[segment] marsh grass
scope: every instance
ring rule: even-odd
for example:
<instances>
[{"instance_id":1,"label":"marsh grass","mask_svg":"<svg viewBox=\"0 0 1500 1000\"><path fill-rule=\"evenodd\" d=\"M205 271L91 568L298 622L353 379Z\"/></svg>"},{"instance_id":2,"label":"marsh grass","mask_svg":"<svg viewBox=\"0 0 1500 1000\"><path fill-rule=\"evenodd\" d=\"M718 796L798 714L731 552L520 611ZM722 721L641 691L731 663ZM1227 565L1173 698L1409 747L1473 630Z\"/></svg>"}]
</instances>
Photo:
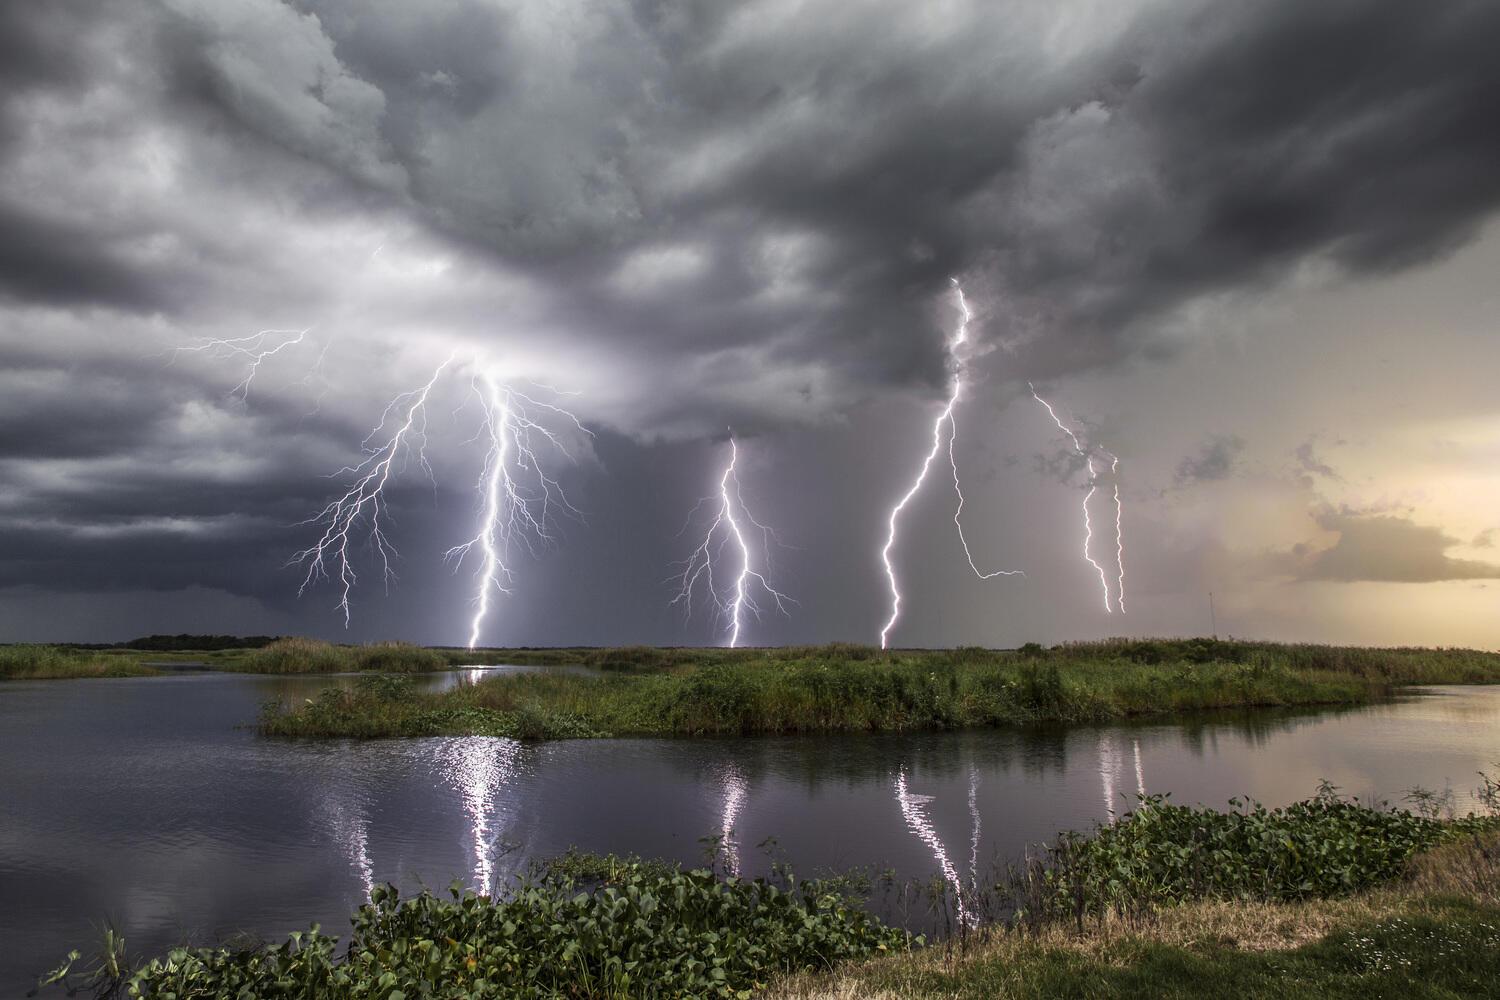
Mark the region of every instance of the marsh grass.
<instances>
[{"instance_id":1,"label":"marsh grass","mask_svg":"<svg viewBox=\"0 0 1500 1000\"><path fill-rule=\"evenodd\" d=\"M26 680L103 677L147 676L158 673L155 669L141 665L132 659L111 657L98 651L80 650L55 645L13 645L0 647L0 679Z\"/></svg>"},{"instance_id":2,"label":"marsh grass","mask_svg":"<svg viewBox=\"0 0 1500 1000\"><path fill-rule=\"evenodd\" d=\"M550 673L503 676L445 693L381 699L357 691L331 692L307 705L268 710L260 726L269 736L354 737L472 734L537 739L600 736L730 735L935 730L1045 722L1088 723L1216 709L1360 704L1384 697L1403 685L1500 682L1500 655L1463 650L1363 650L1201 640L1119 641L1020 650L884 651L845 645L754 650L628 649L576 651L568 662L600 668L597 676Z\"/></svg>"},{"instance_id":3,"label":"marsh grass","mask_svg":"<svg viewBox=\"0 0 1500 1000\"><path fill-rule=\"evenodd\" d=\"M384 642L358 646L340 645L307 638L281 639L242 655L234 665L235 670L252 673L285 674L357 672L397 672L412 673L447 669L451 665L450 658L440 651L401 642Z\"/></svg>"}]
</instances>

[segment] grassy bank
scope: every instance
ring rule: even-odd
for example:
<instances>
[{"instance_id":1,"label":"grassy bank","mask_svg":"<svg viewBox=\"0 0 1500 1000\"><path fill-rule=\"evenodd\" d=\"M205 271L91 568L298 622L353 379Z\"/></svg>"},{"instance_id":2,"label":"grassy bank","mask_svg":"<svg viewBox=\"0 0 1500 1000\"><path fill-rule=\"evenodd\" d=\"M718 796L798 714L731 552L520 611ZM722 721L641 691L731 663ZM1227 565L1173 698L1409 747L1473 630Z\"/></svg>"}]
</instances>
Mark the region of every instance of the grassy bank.
<instances>
[{"instance_id":1,"label":"grassy bank","mask_svg":"<svg viewBox=\"0 0 1500 1000\"><path fill-rule=\"evenodd\" d=\"M1197 903L1155 914L1148 922L1101 921L1080 934L1058 926L1039 932L987 935L961 947L904 953L888 960L847 965L832 973L794 978L761 995L767 1000L1053 1000L1064 998L1164 1000L1230 997L1257 1000L1340 1000L1491 998L1500 980L1500 906L1452 890L1431 894L1403 886L1340 900L1296 903Z\"/></svg>"},{"instance_id":2,"label":"grassy bank","mask_svg":"<svg viewBox=\"0 0 1500 1000\"><path fill-rule=\"evenodd\" d=\"M1290 901L1283 892L1245 894L1241 897L1193 896L1179 902L1087 907L1087 915L991 927L931 949L901 952L872 961L847 963L834 970L788 977L761 995L767 1000L1039 1000L1046 998L1274 998L1425 998L1492 997L1500 980L1500 834L1490 829L1446 830L1428 850L1412 854L1362 892L1338 892L1335 874L1314 862L1316 884ZM1275 884L1281 880L1242 855L1243 868ZM1127 874L1122 880L1153 896L1147 884Z\"/></svg>"},{"instance_id":3,"label":"grassy bank","mask_svg":"<svg viewBox=\"0 0 1500 1000\"><path fill-rule=\"evenodd\" d=\"M1370 807L1324 794L1280 811L1241 807L1228 814L1172 807L1158 798L1087 836L1064 835L1025 866L1002 873L990 891L1021 905L1001 919L933 947L868 917L843 882L739 881L659 863L570 855L494 900L462 894L401 899L384 887L355 916L347 947L313 929L281 946L181 949L131 969L123 943L112 937L91 971L75 953L53 981L103 997L293 998L626 997L842 998L1061 997L1489 997L1500 976L1500 840L1491 819L1447 820ZM1207 852L1212 863L1188 877L1180 859ZM1112 884L1083 876L1110 869Z\"/></svg>"},{"instance_id":4,"label":"grassy bank","mask_svg":"<svg viewBox=\"0 0 1500 1000\"><path fill-rule=\"evenodd\" d=\"M1500 682L1500 655L1464 650L1416 649L1385 650L1186 640L1071 644L1046 650L883 651L844 645L756 650L631 649L579 651L571 661L600 668L597 676L562 674L512 675L441 694L420 694L399 685L369 685L353 691L332 691L307 704L267 710L260 727L268 736L357 737L482 734L532 739L654 735L723 735L892 731L973 727L1042 722L1088 722L1226 708L1355 704L1376 700L1406 685Z\"/></svg>"},{"instance_id":5,"label":"grassy bank","mask_svg":"<svg viewBox=\"0 0 1500 1000\"><path fill-rule=\"evenodd\" d=\"M98 651L85 651L47 645L0 646L0 679L11 680L61 679L68 678L148 676L158 672L152 668L143 665L132 658L112 657Z\"/></svg>"}]
</instances>

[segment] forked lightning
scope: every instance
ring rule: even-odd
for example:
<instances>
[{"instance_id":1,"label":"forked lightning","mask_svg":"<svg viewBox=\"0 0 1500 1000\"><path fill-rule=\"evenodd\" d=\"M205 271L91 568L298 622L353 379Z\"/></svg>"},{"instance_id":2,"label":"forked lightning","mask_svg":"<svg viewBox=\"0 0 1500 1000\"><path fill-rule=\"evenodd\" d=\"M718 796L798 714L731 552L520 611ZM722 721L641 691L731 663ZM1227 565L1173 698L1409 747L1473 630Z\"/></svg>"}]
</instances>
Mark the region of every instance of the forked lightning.
<instances>
[{"instance_id":1,"label":"forked lightning","mask_svg":"<svg viewBox=\"0 0 1500 1000\"><path fill-rule=\"evenodd\" d=\"M477 488L480 512L475 536L445 553L457 566L478 552L473 614L468 640L470 649L479 644L495 591L505 592L513 575L506 558L513 543L532 548L553 541L550 525L556 510L579 517L556 480L545 473L537 453L545 447L571 459L565 440L531 413L543 410L587 434L577 417L566 409L521 393L505 382L495 369L477 366L470 382L484 416L474 441L485 443L485 453ZM299 596L321 580L336 579L340 597L336 606L348 627L351 619L351 594L358 579L350 547L366 542L377 555L387 589L395 576L392 563L397 554L387 534L388 490L395 478L413 459L435 483L436 479L426 454L429 405L436 386L455 364L452 356L438 366L423 386L397 395L384 409L381 420L361 445L368 457L338 474L353 478L347 490L305 523L322 525L323 533L311 546L295 554L290 562L306 567Z\"/></svg>"},{"instance_id":2,"label":"forked lightning","mask_svg":"<svg viewBox=\"0 0 1500 1000\"><path fill-rule=\"evenodd\" d=\"M1083 557L1098 574L1102 588L1104 609L1111 614L1117 608L1123 614L1125 610L1124 599L1125 573L1123 559L1123 510L1118 483L1114 484L1116 547L1118 563L1118 595L1113 605L1109 581L1105 568L1092 555L1093 530L1089 504L1099 489L1098 472L1093 449L1085 449L1076 433L1061 420L1051 403L1039 395L1033 384L1027 383L1032 395L1045 409L1056 426L1067 436L1077 456L1083 459L1088 473L1088 489L1082 501L1082 515L1084 528ZM1118 472L1119 458L1106 452L1111 460L1111 475Z\"/></svg>"},{"instance_id":3,"label":"forked lightning","mask_svg":"<svg viewBox=\"0 0 1500 1000\"><path fill-rule=\"evenodd\" d=\"M746 610L758 616L761 610L753 598L752 587L758 588L773 601L778 611L785 613L791 599L771 586L764 572L756 569L751 545L745 528L740 522L741 517L758 531L761 537L762 564L768 561L764 554L775 536L770 528L755 520L744 503L737 473L738 455L737 443L731 434L729 439L730 457L721 474L717 495L702 499L694 509L694 513L711 503L716 504L715 512L700 543L682 564L683 571L676 579L679 590L670 605L682 604L690 615L698 590L706 592L720 619L727 622L727 646L738 646ZM715 563L723 560L724 547L732 543L740 562L730 593L723 596L714 581Z\"/></svg>"},{"instance_id":4,"label":"forked lightning","mask_svg":"<svg viewBox=\"0 0 1500 1000\"><path fill-rule=\"evenodd\" d=\"M891 609L889 617L880 631L880 642L883 649L888 647L889 636L900 615L902 596L892 556L898 535L898 520L902 512L920 490L935 459L942 448L945 424L948 430L948 454L958 501L954 516L954 522L969 565L980 579L990 579L998 576L1025 575L1021 570L981 571L975 562L963 531L961 517L965 500L962 490L954 447L956 436L956 421L954 412L963 390L965 369L959 351L967 342L972 313L957 278L952 278L961 316L958 328L948 345L949 362L953 373L952 389L946 404L934 421L932 429L932 443L910 487L888 514L887 537L880 554L887 578L891 595Z\"/></svg>"}]
</instances>

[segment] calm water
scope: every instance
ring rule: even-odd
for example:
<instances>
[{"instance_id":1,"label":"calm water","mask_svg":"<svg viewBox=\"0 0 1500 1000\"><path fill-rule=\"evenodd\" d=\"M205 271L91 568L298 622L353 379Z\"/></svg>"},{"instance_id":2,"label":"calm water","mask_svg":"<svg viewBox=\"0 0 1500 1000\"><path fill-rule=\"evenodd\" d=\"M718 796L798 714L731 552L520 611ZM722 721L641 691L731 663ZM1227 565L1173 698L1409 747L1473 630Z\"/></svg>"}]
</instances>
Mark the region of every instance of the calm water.
<instances>
[{"instance_id":1,"label":"calm water","mask_svg":"<svg viewBox=\"0 0 1500 1000\"><path fill-rule=\"evenodd\" d=\"M154 953L181 941L210 942L241 931L275 938L315 920L338 932L373 883L391 881L405 888L494 884L534 858L576 847L698 861L702 837L733 829L731 858L747 874L763 873L769 862L756 845L772 835L799 872L871 865L908 875L962 878L1064 828L1085 828L1140 791L1171 792L1175 802L1221 804L1235 794L1277 805L1309 795L1325 777L1352 794L1399 798L1408 787L1451 788L1465 807L1478 770L1500 759L1500 688L1446 688L1390 705L1318 715L1264 714L1183 724L873 737L588 741L527 745L486 737L297 744L259 739L248 726L267 699L299 699L349 679L188 674L158 678L5 683L0 698L0 996L19 995L70 947L92 945L106 919L123 932L132 951ZM428 680L437 686L468 682L481 672L459 671Z\"/></svg>"}]
</instances>

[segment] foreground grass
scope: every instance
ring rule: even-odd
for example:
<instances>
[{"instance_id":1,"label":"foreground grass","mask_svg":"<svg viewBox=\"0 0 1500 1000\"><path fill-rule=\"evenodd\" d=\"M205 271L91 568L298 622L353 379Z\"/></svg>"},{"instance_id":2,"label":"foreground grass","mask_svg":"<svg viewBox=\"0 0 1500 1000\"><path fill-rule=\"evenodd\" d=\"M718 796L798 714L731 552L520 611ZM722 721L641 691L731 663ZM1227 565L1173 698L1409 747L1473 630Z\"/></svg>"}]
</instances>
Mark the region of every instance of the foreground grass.
<instances>
[{"instance_id":1,"label":"foreground grass","mask_svg":"<svg viewBox=\"0 0 1500 1000\"><path fill-rule=\"evenodd\" d=\"M637 649L578 651L571 662L599 668L596 675L545 673L499 677L441 694L420 694L400 685L374 685L334 692L293 708L271 707L261 720L263 734L302 737L364 737L481 734L533 739L634 736L857 732L945 729L1041 722L1093 722L1212 709L1355 704L1377 700L1408 684L1500 683L1500 655L1465 650L1415 649L1383 650L1196 640L1070 644L1046 650L883 651L842 645L758 650Z\"/></svg>"},{"instance_id":2,"label":"foreground grass","mask_svg":"<svg viewBox=\"0 0 1500 1000\"><path fill-rule=\"evenodd\" d=\"M83 651L47 645L0 646L0 679L25 680L100 677L148 676L159 672L130 658L111 657L99 652Z\"/></svg>"},{"instance_id":3,"label":"foreground grass","mask_svg":"<svg viewBox=\"0 0 1500 1000\"><path fill-rule=\"evenodd\" d=\"M904 953L889 960L844 966L830 974L793 978L762 995L768 1000L1035 1000L1130 998L1343 998L1347 1000L1494 997L1500 978L1500 907L1459 893L1429 894L1400 887L1348 899L1287 904L1247 903L1201 903L1172 908L1143 921L1095 923L1083 935L1064 929L982 936L961 947Z\"/></svg>"},{"instance_id":4,"label":"foreground grass","mask_svg":"<svg viewBox=\"0 0 1500 1000\"><path fill-rule=\"evenodd\" d=\"M1029 908L1010 921L993 923L941 946L789 977L765 994L767 1000L884 1000L1094 998L1423 998L1494 997L1500 978L1500 829L1494 816L1447 821L1343 801L1327 792L1280 810L1238 806L1227 814L1170 806L1158 798L1088 836L1066 834L998 888L1009 901ZM1500 785L1486 776L1479 798L1494 812Z\"/></svg>"}]
</instances>

